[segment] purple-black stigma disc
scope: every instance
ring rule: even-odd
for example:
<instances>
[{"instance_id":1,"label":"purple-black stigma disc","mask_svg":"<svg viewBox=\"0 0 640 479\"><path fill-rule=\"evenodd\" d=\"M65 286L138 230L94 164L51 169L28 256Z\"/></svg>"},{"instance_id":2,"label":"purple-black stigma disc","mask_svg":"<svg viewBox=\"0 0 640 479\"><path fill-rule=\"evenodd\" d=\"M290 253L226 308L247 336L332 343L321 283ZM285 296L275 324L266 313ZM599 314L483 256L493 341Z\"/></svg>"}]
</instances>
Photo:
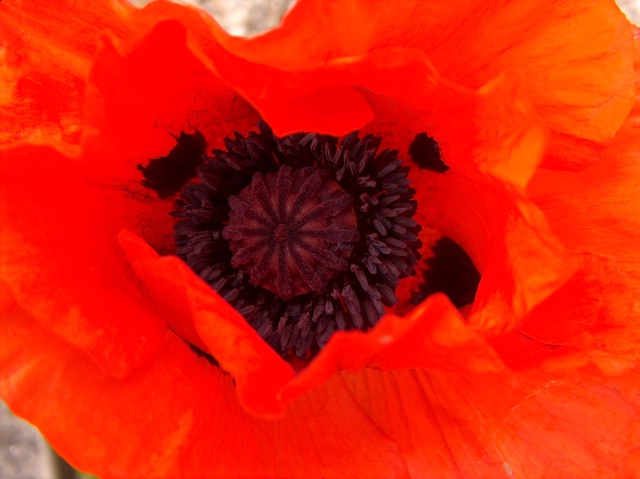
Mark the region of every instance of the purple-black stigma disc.
<instances>
[{"instance_id":1,"label":"purple-black stigma disc","mask_svg":"<svg viewBox=\"0 0 640 479\"><path fill-rule=\"evenodd\" d=\"M336 182L330 179L324 171L308 167L295 171L288 165L282 165L277 173L255 173L250 184L237 195L229 198L229 225L223 229L223 238L229 241L233 254L231 262L233 267L245 270L249 274L251 284L268 289L284 300L290 300L299 295L309 293L323 294L328 283L340 272L348 269L348 260L355 242L360 239L353 207L353 198L342 190Z\"/></svg>"}]
</instances>

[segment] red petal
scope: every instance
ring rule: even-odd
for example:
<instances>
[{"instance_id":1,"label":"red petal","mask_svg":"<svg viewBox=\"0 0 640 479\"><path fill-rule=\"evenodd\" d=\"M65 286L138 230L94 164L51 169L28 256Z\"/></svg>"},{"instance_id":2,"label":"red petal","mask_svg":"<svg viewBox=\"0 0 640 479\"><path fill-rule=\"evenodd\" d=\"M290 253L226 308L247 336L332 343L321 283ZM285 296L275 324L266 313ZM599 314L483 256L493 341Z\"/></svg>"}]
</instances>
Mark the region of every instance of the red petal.
<instances>
[{"instance_id":1,"label":"red petal","mask_svg":"<svg viewBox=\"0 0 640 479\"><path fill-rule=\"evenodd\" d=\"M571 173L542 170L537 173L529 189L533 198L542 208L552 228L571 252L577 255L580 261L579 269L569 282L536 308L521 328L524 333L544 343L572 348L581 361L594 361L608 372L628 368L627 360L640 359L637 346L640 342L637 321L638 316L637 293L640 283L637 265L640 261L640 230L637 219L640 215L640 205L637 199L637 179L640 175L639 161L640 135L640 96L638 102L616 137L604 152L603 159L580 172ZM636 60L636 71L640 71L640 56ZM637 79L640 92L640 74Z\"/></svg>"},{"instance_id":2,"label":"red petal","mask_svg":"<svg viewBox=\"0 0 640 479\"><path fill-rule=\"evenodd\" d=\"M565 256L562 246L550 231L540 210L527 196L525 187L538 166L544 147L544 136L535 113L529 106L521 84L508 76L497 79L474 93L452 87L428 70L428 65L413 62L399 65L392 76L414 78L421 87L420 101L407 97L403 98L402 108L380 96L371 95L369 100L378 119L366 129L384 137L386 146L406 151L414 135L425 130L438 140L444 161L451 167L444 176L413 167L411 174L417 192L418 222L452 238L464 247L483 276L470 321L478 328L499 332L512 326L567 279L575 266Z\"/></svg>"},{"instance_id":3,"label":"red petal","mask_svg":"<svg viewBox=\"0 0 640 479\"><path fill-rule=\"evenodd\" d=\"M299 74L324 68L339 69L346 64L357 64L372 53L395 47L410 47L426 54L439 72L446 78L468 88L477 89L505 71L517 72L525 79L532 102L550 129L555 147L546 162L557 167L576 166L594 160L587 153L597 152L598 143L612 138L633 105L632 37L628 21L612 2L602 0L593 2L547 0L543 2L458 2L455 8L430 2L371 2L367 0L352 0L329 4L321 0L301 0L285 19L281 28L249 41L231 38L218 34L217 38L228 51L242 58L241 62L228 55L219 60L211 53L223 77L232 80L250 99L278 132L285 133L277 108L288 102L293 88L300 88ZM239 76L236 72L254 68L243 60L270 67L260 69L260 75ZM411 78L387 76L385 80L406 87ZM379 77L363 77L358 84L367 89ZM337 75L322 76L332 87L341 81ZM359 128L361 123L355 122L346 130ZM319 101L316 92L307 103ZM341 122L335 133L343 133ZM415 89L406 88L407 92L417 93ZM298 105L304 97L294 99ZM339 117L339 111L330 112Z\"/></svg>"},{"instance_id":4,"label":"red petal","mask_svg":"<svg viewBox=\"0 0 640 479\"><path fill-rule=\"evenodd\" d=\"M557 470L564 477L575 479L634 477L640 433L637 423L640 413L637 391L638 370L621 377L610 378L584 372L567 377L554 376L537 373L490 373L478 374L424 370L411 370L383 372L367 369L355 375L342 375L355 398L381 429L396 440L408 464L411 477L442 479L463 477L471 479L493 477L540 479L554 477Z\"/></svg>"},{"instance_id":5,"label":"red petal","mask_svg":"<svg viewBox=\"0 0 640 479\"><path fill-rule=\"evenodd\" d=\"M0 158L0 215L2 222L0 241L0 283L4 283L15 301L33 317L90 355L103 368L112 374L121 375L147 361L155 352L166 329L165 323L151 311L126 260L110 230L108 219L115 204L85 182L80 165L47 147L25 147L3 152Z\"/></svg>"},{"instance_id":6,"label":"red petal","mask_svg":"<svg viewBox=\"0 0 640 479\"><path fill-rule=\"evenodd\" d=\"M78 467L106 479L140 477L209 477L304 478L311 477L342 478L346 477L407 478L406 468L393 441L371 424L337 378L320 390L312 392L291 404L284 418L267 422L249 415L237 402L231 378L196 355L179 339L169 332L164 334L156 359L121 379L107 376L86 356L44 329L15 307L0 324L0 393L15 412L38 425L57 450Z\"/></svg>"},{"instance_id":7,"label":"red petal","mask_svg":"<svg viewBox=\"0 0 640 479\"><path fill-rule=\"evenodd\" d=\"M285 387L281 395L282 399L287 401L323 384L327 379L342 370L353 373L371 367L387 371L400 369L431 368L446 370L490 372L503 370L503 366L499 358L480 336L465 325L458 312L444 295L437 294L430 297L409 316L402 318L387 314L374 329L368 333L356 332L336 332L326 347L297 378Z\"/></svg>"},{"instance_id":8,"label":"red petal","mask_svg":"<svg viewBox=\"0 0 640 479\"><path fill-rule=\"evenodd\" d=\"M295 374L291 366L278 356L234 309L209 286L202 281L178 258L170 256L160 258L142 239L125 232L120 235L121 243L126 252L133 267L146 287L161 313L173 329L195 345L212 354L224 370L232 374L236 382L239 401L253 412L265 416L282 414L283 407L276 395L283 385L292 379Z\"/></svg>"},{"instance_id":9,"label":"red petal","mask_svg":"<svg viewBox=\"0 0 640 479\"><path fill-rule=\"evenodd\" d=\"M118 2L109 3L95 0L72 2L57 0L36 3L28 0L16 0L2 5L0 12L0 22L3 26L3 72L0 76L0 110L3 120L3 127L0 133L0 144L13 144L25 139L34 142L78 144L83 128L83 108L85 81L101 30L107 29L120 36L128 35L128 30L113 8L117 4L118 8L132 8L127 4Z\"/></svg>"},{"instance_id":10,"label":"red petal","mask_svg":"<svg viewBox=\"0 0 640 479\"><path fill-rule=\"evenodd\" d=\"M142 185L143 176L138 167L147 165L151 159L163 157L176 145L176 138L183 132L190 134L197 130L205 136L208 151L223 146L223 139L232 135L234 131L246 131L257 122L257 115L247 103L233 90L222 83L216 76L199 58L189 43L184 25L175 20L165 20L163 15L152 8L126 13L123 20L137 26L141 30L138 35L126 41L117 41L106 37L92 67L86 104L87 130L83 144L82 159L103 188L115 196L118 202L126 204L128 208L114 212L115 223L123 216L135 217L138 221L128 223L125 227L144 236L147 241L163 253L173 252L175 248L172 237L173 218L168 214L174 209L173 199L159 200L156 192ZM185 19L189 20L196 31L204 25L197 11L174 5Z\"/></svg>"},{"instance_id":11,"label":"red petal","mask_svg":"<svg viewBox=\"0 0 640 479\"><path fill-rule=\"evenodd\" d=\"M121 164L125 156L143 161L165 154L175 143L175 139L181 132L192 133L197 130L204 134L210 149L222 147L224 137L231 135L234 130L244 131L255 124L257 117L250 107L233 90L222 83L209 68L201 62L189 46L185 26L176 20L162 20L162 16L144 10L135 14L134 19L151 24L144 29L145 34L128 42L119 42L116 46L107 37L90 71L91 90L87 100L88 120L93 130L88 140L88 147L111 169L110 174L120 174L124 177L136 177L135 165ZM194 16L191 20L198 26L200 22L194 11L186 10ZM122 173L120 168L130 168ZM176 5L181 12L185 9Z\"/></svg>"}]
</instances>

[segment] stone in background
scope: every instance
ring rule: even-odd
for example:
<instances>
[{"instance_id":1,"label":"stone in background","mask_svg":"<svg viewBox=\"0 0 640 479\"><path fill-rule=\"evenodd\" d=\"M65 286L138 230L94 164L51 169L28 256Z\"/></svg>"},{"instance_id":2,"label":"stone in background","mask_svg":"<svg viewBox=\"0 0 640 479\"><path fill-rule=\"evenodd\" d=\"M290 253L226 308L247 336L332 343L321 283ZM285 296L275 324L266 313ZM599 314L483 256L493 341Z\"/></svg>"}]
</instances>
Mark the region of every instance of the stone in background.
<instances>
[{"instance_id":1,"label":"stone in background","mask_svg":"<svg viewBox=\"0 0 640 479\"><path fill-rule=\"evenodd\" d=\"M182 0L178 2L197 6L206 10L213 15L225 30L234 35L241 36L247 36L255 34L278 25L281 17L289 8L295 0ZM130 0L134 5L141 6L147 4L151 0Z\"/></svg>"},{"instance_id":2,"label":"stone in background","mask_svg":"<svg viewBox=\"0 0 640 479\"><path fill-rule=\"evenodd\" d=\"M617 0L616 2L620 8L635 25L640 25L640 0Z\"/></svg>"},{"instance_id":3,"label":"stone in background","mask_svg":"<svg viewBox=\"0 0 640 479\"><path fill-rule=\"evenodd\" d=\"M49 447L40 435L37 429L25 422L14 417L4 403L0 402L0 478L5 479L57 479L53 474L54 469Z\"/></svg>"}]
</instances>

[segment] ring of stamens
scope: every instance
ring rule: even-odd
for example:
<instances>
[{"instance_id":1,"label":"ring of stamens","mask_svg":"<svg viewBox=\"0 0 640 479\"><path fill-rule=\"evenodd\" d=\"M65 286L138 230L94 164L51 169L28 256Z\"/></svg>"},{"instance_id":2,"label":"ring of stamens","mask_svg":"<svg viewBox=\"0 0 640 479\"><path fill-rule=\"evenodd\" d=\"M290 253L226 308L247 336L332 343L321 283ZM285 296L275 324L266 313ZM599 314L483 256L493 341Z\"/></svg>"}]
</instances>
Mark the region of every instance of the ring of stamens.
<instances>
[{"instance_id":1,"label":"ring of stamens","mask_svg":"<svg viewBox=\"0 0 640 479\"><path fill-rule=\"evenodd\" d=\"M420 257L419 225L413 217L416 210L415 191L409 186L408 169L397 156L397 151L379 150L381 139L372 135L361 138L354 132L340 139L325 135L303 133L277 138L265 123L259 122L259 131L224 139L226 150L214 150L213 155L205 157L198 173L199 180L184 187L173 215L179 219L175 226L177 253L195 272L237 310L273 349L283 356L293 354L300 358L312 357L326 344L334 331L355 329L366 330L375 324L385 312L385 306L393 306L397 301L395 292L401 278L411 275ZM287 208L299 208L293 216Z\"/></svg>"}]
</instances>

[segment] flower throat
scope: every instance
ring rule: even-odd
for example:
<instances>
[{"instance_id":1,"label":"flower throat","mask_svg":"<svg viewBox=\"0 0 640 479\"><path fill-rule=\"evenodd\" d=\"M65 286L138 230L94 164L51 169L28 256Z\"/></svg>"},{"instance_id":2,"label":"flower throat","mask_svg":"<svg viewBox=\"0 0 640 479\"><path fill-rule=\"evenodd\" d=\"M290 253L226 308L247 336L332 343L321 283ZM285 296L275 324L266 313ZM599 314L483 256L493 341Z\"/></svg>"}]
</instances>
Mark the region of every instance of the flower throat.
<instances>
[{"instance_id":1,"label":"flower throat","mask_svg":"<svg viewBox=\"0 0 640 479\"><path fill-rule=\"evenodd\" d=\"M413 217L417 206L407 173L395 151L379 150L380 138L369 135L359 139L356 131L340 139L325 135L300 133L278 139L262 121L258 131L225 139L226 150L214 150L212 156L206 156L198 171L199 182L184 186L173 215L180 219L175 226L177 253L196 273L242 314L257 332L282 356L294 355L302 359L315 355L336 330L366 330L376 324L388 306L396 304L395 290L401 278L411 275L420 256L419 226Z\"/></svg>"}]
</instances>

